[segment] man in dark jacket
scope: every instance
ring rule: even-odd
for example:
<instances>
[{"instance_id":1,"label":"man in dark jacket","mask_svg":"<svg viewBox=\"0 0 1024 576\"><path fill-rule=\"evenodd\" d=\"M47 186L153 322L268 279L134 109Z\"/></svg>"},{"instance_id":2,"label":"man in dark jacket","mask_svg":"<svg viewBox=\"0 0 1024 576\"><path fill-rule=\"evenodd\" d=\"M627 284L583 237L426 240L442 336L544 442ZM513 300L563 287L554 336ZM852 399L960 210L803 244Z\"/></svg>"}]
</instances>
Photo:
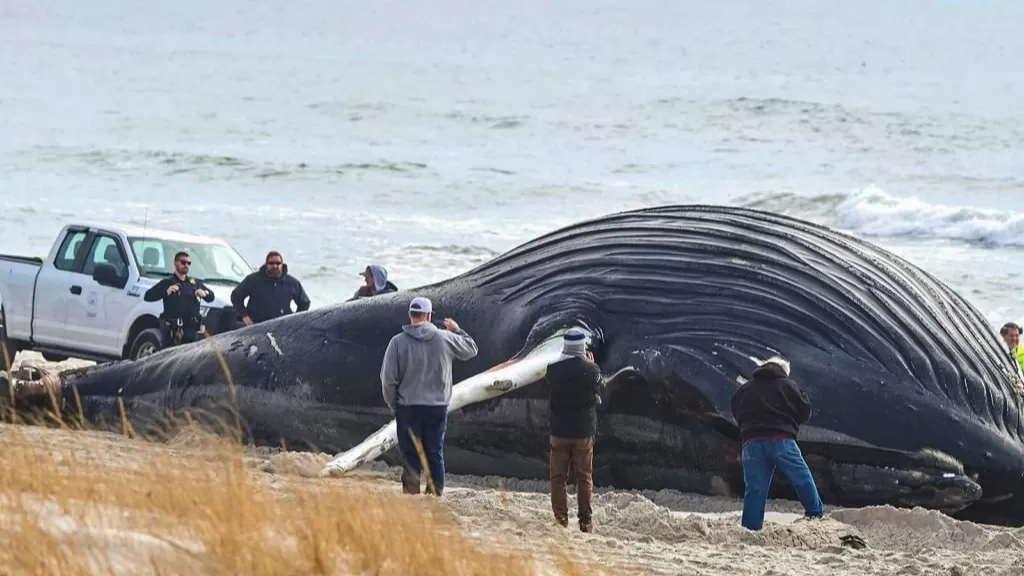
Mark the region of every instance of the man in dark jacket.
<instances>
[{"instance_id":1,"label":"man in dark jacket","mask_svg":"<svg viewBox=\"0 0 1024 576\"><path fill-rule=\"evenodd\" d=\"M585 335L580 329L572 328L563 336L563 353L570 357L552 363L547 368L545 377L549 385L549 449L549 474L552 510L557 521L563 526L568 526L568 511L566 485L570 462L575 472L577 491L577 514L581 532L591 532L593 528L591 501L593 486L592 478L594 439L597 421L596 407L599 402L603 380L599 368L593 361L592 355L586 351Z\"/></svg>"},{"instance_id":2,"label":"man in dark jacket","mask_svg":"<svg viewBox=\"0 0 1024 576\"><path fill-rule=\"evenodd\" d=\"M763 524L768 493L776 466L782 471L795 489L807 517L816 518L823 516L823 507L813 478L796 441L799 426L807 422L811 414L811 405L807 396L789 376L789 362L774 356L760 365L752 374L752 379L741 386L734 394L731 401L732 413L739 426L742 443L742 461L745 489L741 524L751 530L760 530Z\"/></svg>"},{"instance_id":3,"label":"man in dark jacket","mask_svg":"<svg viewBox=\"0 0 1024 576\"><path fill-rule=\"evenodd\" d=\"M291 302L295 301L297 313L308 310L311 303L299 280L288 274L288 268L279 252L271 251L266 256L265 263L259 270L248 275L231 293L231 302L243 321L248 326L292 313Z\"/></svg>"}]
</instances>

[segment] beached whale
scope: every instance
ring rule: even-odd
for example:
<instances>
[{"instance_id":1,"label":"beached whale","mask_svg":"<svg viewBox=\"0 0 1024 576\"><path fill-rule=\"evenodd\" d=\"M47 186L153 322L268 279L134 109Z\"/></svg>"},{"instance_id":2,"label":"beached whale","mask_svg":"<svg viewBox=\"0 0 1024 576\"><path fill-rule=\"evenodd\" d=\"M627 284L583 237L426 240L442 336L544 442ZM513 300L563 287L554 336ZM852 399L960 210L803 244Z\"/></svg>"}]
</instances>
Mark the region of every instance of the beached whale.
<instances>
[{"instance_id":1,"label":"beached whale","mask_svg":"<svg viewBox=\"0 0 1024 576\"><path fill-rule=\"evenodd\" d=\"M428 286L320 308L227 333L140 359L68 371L48 380L68 411L120 429L119 398L137 430L153 424L168 410L214 410L231 401L249 438L258 443L341 453L326 470L342 472L378 456L396 463L393 423L381 397L379 370L385 346L407 319L407 304L415 294L432 298L436 318L453 317L477 340L479 355L454 365L455 387L446 458L449 473L547 478L546 384L540 382L546 363L558 357L557 340L562 330L575 325L590 333L596 361L611 378L601 408L595 452L595 484L637 489L671 489L716 494L743 494L738 431L730 413L730 397L762 359L778 354L792 362L792 377L804 387L814 406L811 420L798 438L826 504L922 506L989 522L1024 523L1023 388L1000 341L977 310L944 283L904 260L869 243L799 219L744 208L692 205L659 207L612 214L565 227L521 245L462 275ZM774 495L794 496L782 475L776 474Z\"/></svg>"}]
</instances>

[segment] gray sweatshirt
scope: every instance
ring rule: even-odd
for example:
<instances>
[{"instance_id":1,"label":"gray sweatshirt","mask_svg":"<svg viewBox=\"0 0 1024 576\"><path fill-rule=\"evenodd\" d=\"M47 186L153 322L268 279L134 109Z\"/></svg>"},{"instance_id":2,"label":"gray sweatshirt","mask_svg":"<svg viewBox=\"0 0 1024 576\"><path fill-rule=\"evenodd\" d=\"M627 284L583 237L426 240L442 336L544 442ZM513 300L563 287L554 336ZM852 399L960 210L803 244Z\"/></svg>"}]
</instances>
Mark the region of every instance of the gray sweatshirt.
<instances>
[{"instance_id":1,"label":"gray sweatshirt","mask_svg":"<svg viewBox=\"0 0 1024 576\"><path fill-rule=\"evenodd\" d=\"M470 335L460 328L456 332L440 329L431 323L426 323L404 325L402 331L391 339L385 353L380 374L384 400L393 412L399 405L446 405L450 402L452 382L452 358L464 361L473 358L478 352L478 347Z\"/></svg>"}]
</instances>

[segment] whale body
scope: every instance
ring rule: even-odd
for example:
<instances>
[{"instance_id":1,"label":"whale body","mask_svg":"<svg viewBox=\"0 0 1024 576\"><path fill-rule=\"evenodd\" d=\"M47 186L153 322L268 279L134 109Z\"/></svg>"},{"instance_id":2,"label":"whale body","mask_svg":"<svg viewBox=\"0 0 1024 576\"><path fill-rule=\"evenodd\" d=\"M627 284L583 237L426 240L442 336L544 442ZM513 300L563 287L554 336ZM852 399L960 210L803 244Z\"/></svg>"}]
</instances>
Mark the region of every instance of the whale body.
<instances>
[{"instance_id":1,"label":"whale body","mask_svg":"<svg viewBox=\"0 0 1024 576\"><path fill-rule=\"evenodd\" d=\"M1024 454L1021 382L998 337L978 311L952 288L913 264L867 241L800 219L747 208L701 205L674 205L626 211L579 222L531 240L463 274L430 285L319 308L218 335L143 358L66 371L50 380L70 412L120 428L120 401L137 427L162 421L168 411L215 411L228 401L246 436L256 443L345 454L369 437L383 439L392 417L381 397L379 371L386 343L407 321L407 305L414 295L432 299L436 318L452 317L477 340L478 356L453 365L454 382L489 391L484 395L463 394L449 421L446 462L449 473L547 479L547 392L538 350L556 359L555 341L562 330L575 325L588 332L596 361L610 378L600 408L594 458L594 484L631 489L672 489L713 494L742 495L739 433L730 411L730 398L763 359L778 355L791 362L791 375L811 399L814 413L797 437L825 504L923 506L966 518L1013 524L1024 523ZM775 474L772 495L796 498L784 475ZM388 448L374 453L394 464L398 454ZM479 379L491 374L506 375L486 384ZM531 368L516 372L515 366L529 360Z\"/></svg>"}]
</instances>

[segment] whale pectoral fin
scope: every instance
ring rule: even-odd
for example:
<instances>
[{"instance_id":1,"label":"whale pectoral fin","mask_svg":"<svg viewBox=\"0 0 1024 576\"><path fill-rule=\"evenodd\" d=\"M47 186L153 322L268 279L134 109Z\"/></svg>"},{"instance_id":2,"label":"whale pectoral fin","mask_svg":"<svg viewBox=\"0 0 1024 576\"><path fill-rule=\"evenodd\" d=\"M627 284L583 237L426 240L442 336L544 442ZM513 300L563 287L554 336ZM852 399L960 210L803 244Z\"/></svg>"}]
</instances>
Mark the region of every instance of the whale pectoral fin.
<instances>
[{"instance_id":1,"label":"whale pectoral fin","mask_svg":"<svg viewBox=\"0 0 1024 576\"><path fill-rule=\"evenodd\" d=\"M504 395L544 379L548 365L564 357L561 352L562 329L528 350L523 350L513 358L453 385L448 409L449 413L467 406ZM321 475L327 476L344 474L381 456L398 443L396 421L392 420L359 444L336 456L323 468Z\"/></svg>"}]
</instances>

